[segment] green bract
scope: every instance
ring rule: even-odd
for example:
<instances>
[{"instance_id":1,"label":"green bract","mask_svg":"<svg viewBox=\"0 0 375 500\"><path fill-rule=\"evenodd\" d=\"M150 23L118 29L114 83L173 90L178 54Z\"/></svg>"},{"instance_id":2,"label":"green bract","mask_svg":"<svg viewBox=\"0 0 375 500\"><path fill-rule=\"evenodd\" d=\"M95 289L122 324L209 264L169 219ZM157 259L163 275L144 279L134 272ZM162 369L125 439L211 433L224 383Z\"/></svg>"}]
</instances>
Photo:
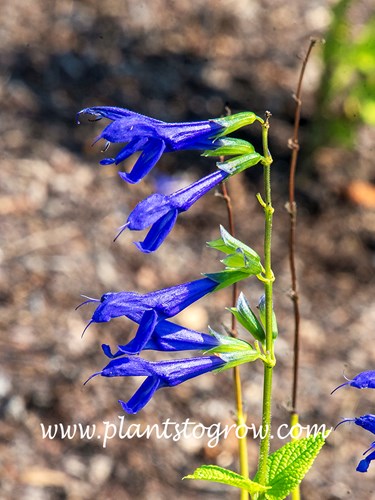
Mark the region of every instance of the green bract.
<instances>
[{"instance_id":1,"label":"green bract","mask_svg":"<svg viewBox=\"0 0 375 500\"><path fill-rule=\"evenodd\" d=\"M238 298L236 306L228 309L236 318L239 322L246 330L252 334L255 339L264 344L265 340L265 334L264 329L251 309L247 300L242 291Z\"/></svg>"},{"instance_id":2,"label":"green bract","mask_svg":"<svg viewBox=\"0 0 375 500\"><path fill-rule=\"evenodd\" d=\"M222 261L227 267L232 268L240 269L248 272L249 275L256 275L264 271L264 269L260 261L260 256L252 249L239 240L230 235L230 233L221 226L220 227L221 238L207 243L208 246L218 250L229 255L230 256Z\"/></svg>"}]
</instances>

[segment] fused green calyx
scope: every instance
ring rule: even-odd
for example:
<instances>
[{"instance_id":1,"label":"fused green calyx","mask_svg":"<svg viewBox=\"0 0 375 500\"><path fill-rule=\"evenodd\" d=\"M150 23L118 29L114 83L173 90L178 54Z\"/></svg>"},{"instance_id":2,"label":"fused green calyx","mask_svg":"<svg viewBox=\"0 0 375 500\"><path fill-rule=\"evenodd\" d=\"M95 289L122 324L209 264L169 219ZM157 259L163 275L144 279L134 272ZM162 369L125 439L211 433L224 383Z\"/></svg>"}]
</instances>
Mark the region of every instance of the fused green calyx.
<instances>
[{"instance_id":1,"label":"fused green calyx","mask_svg":"<svg viewBox=\"0 0 375 500\"><path fill-rule=\"evenodd\" d=\"M266 321L266 302L265 297L266 296L262 295L259 301L258 306L259 314L261 322L265 329ZM278 329L276 317L276 316L273 310L272 313L272 333L273 339L276 339L278 335Z\"/></svg>"},{"instance_id":2,"label":"fused green calyx","mask_svg":"<svg viewBox=\"0 0 375 500\"><path fill-rule=\"evenodd\" d=\"M252 334L254 338L264 345L265 341L265 333L263 328L253 311L252 311L248 302L244 294L241 292L238 298L236 306L228 309L236 318L239 322L248 332Z\"/></svg>"},{"instance_id":3,"label":"fused green calyx","mask_svg":"<svg viewBox=\"0 0 375 500\"><path fill-rule=\"evenodd\" d=\"M202 156L207 157L216 156L222 156L245 155L250 154L255 152L254 146L250 143L244 140L230 137L225 137L220 139L221 146L216 149L212 150L207 150L202 153Z\"/></svg>"},{"instance_id":4,"label":"fused green calyx","mask_svg":"<svg viewBox=\"0 0 375 500\"><path fill-rule=\"evenodd\" d=\"M221 133L217 135L218 138L229 134L238 129L243 127L247 125L251 125L253 123L257 120L261 122L264 121L253 112L243 112L216 119L211 120L225 128Z\"/></svg>"},{"instance_id":5,"label":"fused green calyx","mask_svg":"<svg viewBox=\"0 0 375 500\"><path fill-rule=\"evenodd\" d=\"M249 154L245 154L223 162L217 162L217 167L230 175L233 175L239 173L248 168L254 166L265 158L257 152L254 152Z\"/></svg>"}]
</instances>

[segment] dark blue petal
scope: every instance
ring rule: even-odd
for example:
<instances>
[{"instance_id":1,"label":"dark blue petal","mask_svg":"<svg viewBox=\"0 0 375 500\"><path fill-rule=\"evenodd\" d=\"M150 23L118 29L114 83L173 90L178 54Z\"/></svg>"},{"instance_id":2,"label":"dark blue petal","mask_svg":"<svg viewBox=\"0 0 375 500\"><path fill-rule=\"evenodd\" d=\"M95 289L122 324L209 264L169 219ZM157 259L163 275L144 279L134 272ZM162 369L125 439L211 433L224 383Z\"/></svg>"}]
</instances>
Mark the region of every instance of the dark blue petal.
<instances>
[{"instance_id":1,"label":"dark blue petal","mask_svg":"<svg viewBox=\"0 0 375 500\"><path fill-rule=\"evenodd\" d=\"M99 161L100 165L106 166L107 165L111 165L115 163L117 161L113 158L105 158Z\"/></svg>"},{"instance_id":2,"label":"dark blue petal","mask_svg":"<svg viewBox=\"0 0 375 500\"><path fill-rule=\"evenodd\" d=\"M215 289L219 284L209 278L203 278L201 279L185 283L172 287L152 292L151 292L145 296L148 304L156 309L164 318L171 317L177 314L187 307Z\"/></svg>"},{"instance_id":3,"label":"dark blue petal","mask_svg":"<svg viewBox=\"0 0 375 500\"><path fill-rule=\"evenodd\" d=\"M164 125L160 127L160 132L166 143L167 149L169 151L188 149L209 149L216 148L215 140L209 141L208 139L218 134L225 129L224 127L212 121L201 121L199 122L171 123L162 124Z\"/></svg>"},{"instance_id":4,"label":"dark blue petal","mask_svg":"<svg viewBox=\"0 0 375 500\"><path fill-rule=\"evenodd\" d=\"M153 225L143 242L135 242L136 246L144 253L150 253L158 249L163 242L166 238L172 229L177 219L178 213L177 209L171 210L157 221Z\"/></svg>"},{"instance_id":5,"label":"dark blue petal","mask_svg":"<svg viewBox=\"0 0 375 500\"><path fill-rule=\"evenodd\" d=\"M221 343L215 336L188 329L165 320L160 322L156 325L152 334L148 341L143 345L143 350L172 351L199 350L206 351L217 346ZM111 359L121 356L128 352L131 353L129 349L129 345L119 345L116 353L112 353L110 346L103 344L102 347L104 354Z\"/></svg>"},{"instance_id":6,"label":"dark blue petal","mask_svg":"<svg viewBox=\"0 0 375 500\"><path fill-rule=\"evenodd\" d=\"M105 294L101 297L100 302L92 317L92 322L100 323L107 322L116 317L125 316L139 324L145 311L152 309L158 314L159 321L174 316L193 303L212 291L220 285L209 278L203 278L201 279L148 293L143 295L133 292L110 292Z\"/></svg>"},{"instance_id":7,"label":"dark blue petal","mask_svg":"<svg viewBox=\"0 0 375 500\"><path fill-rule=\"evenodd\" d=\"M161 382L159 378L155 377L148 377L128 402L126 403L120 399L119 401L124 411L129 414L135 414L143 408L151 399L156 390L160 387Z\"/></svg>"},{"instance_id":8,"label":"dark blue petal","mask_svg":"<svg viewBox=\"0 0 375 500\"><path fill-rule=\"evenodd\" d=\"M90 114L96 116L107 118L111 120L116 120L121 119L126 117L130 117L134 116L141 117L146 121L150 122L163 123L158 120L136 113L127 109L117 107L101 106L95 106L97 107L86 108L81 110L77 115L78 116L82 114Z\"/></svg>"},{"instance_id":9,"label":"dark blue petal","mask_svg":"<svg viewBox=\"0 0 375 500\"><path fill-rule=\"evenodd\" d=\"M170 387L175 386L185 381L224 366L227 363L218 356L202 356L204 357L182 359L170 361L158 362L153 363L155 371L161 378L162 382L161 386L165 387L168 386Z\"/></svg>"},{"instance_id":10,"label":"dark blue petal","mask_svg":"<svg viewBox=\"0 0 375 500\"><path fill-rule=\"evenodd\" d=\"M150 139L145 147L143 152L135 164L131 172L127 173L123 172L119 172L120 177L127 182L133 184L137 183L145 177L155 165L162 155L165 149L165 145L164 141L155 139Z\"/></svg>"},{"instance_id":11,"label":"dark blue petal","mask_svg":"<svg viewBox=\"0 0 375 500\"><path fill-rule=\"evenodd\" d=\"M182 189L170 195L169 194L170 204L179 208L180 211L186 211L199 199L206 193L221 182L227 178L230 175L222 170L218 170L213 173Z\"/></svg>"},{"instance_id":12,"label":"dark blue petal","mask_svg":"<svg viewBox=\"0 0 375 500\"><path fill-rule=\"evenodd\" d=\"M119 153L117 155L114 161L116 165L118 164L129 157L133 154L138 151L143 150L148 141L148 138L144 137L134 137L125 147L121 149Z\"/></svg>"},{"instance_id":13,"label":"dark blue petal","mask_svg":"<svg viewBox=\"0 0 375 500\"><path fill-rule=\"evenodd\" d=\"M375 460L375 451L369 454L369 455L359 462L358 467L357 465L356 471L364 473L365 472L367 472L371 461Z\"/></svg>"},{"instance_id":14,"label":"dark blue petal","mask_svg":"<svg viewBox=\"0 0 375 500\"><path fill-rule=\"evenodd\" d=\"M170 211L171 206L169 197L156 193L149 196L137 204L136 206L130 214L127 220L127 227L131 230L142 230L153 224Z\"/></svg>"},{"instance_id":15,"label":"dark blue petal","mask_svg":"<svg viewBox=\"0 0 375 500\"><path fill-rule=\"evenodd\" d=\"M375 434L375 415L369 414L367 414L362 416L353 418L348 418L344 419L336 425L335 429L340 425L346 422L353 422L357 425Z\"/></svg>"},{"instance_id":16,"label":"dark blue petal","mask_svg":"<svg viewBox=\"0 0 375 500\"><path fill-rule=\"evenodd\" d=\"M138 357L124 357L122 358L114 359L107 364L99 374L104 377L134 376L155 376L155 372L151 363L148 361Z\"/></svg>"},{"instance_id":17,"label":"dark blue petal","mask_svg":"<svg viewBox=\"0 0 375 500\"><path fill-rule=\"evenodd\" d=\"M127 344L122 346L119 344L118 349L124 354L138 354L142 350L144 346L149 340L154 331L155 327L157 323L158 319L157 313L153 310L149 310L144 313L140 322L139 327L134 338Z\"/></svg>"},{"instance_id":18,"label":"dark blue petal","mask_svg":"<svg viewBox=\"0 0 375 500\"><path fill-rule=\"evenodd\" d=\"M367 414L365 415L364 415L354 419L355 424L375 434L375 415L371 414Z\"/></svg>"},{"instance_id":19,"label":"dark blue petal","mask_svg":"<svg viewBox=\"0 0 375 500\"><path fill-rule=\"evenodd\" d=\"M221 343L215 336L188 329L168 321L162 321L156 326L153 334L143 348L145 350L173 351L194 350L200 350L205 351L217 346Z\"/></svg>"},{"instance_id":20,"label":"dark blue petal","mask_svg":"<svg viewBox=\"0 0 375 500\"><path fill-rule=\"evenodd\" d=\"M375 388L375 370L371 370L362 372L357 375L351 380L349 380L335 388L331 393L332 394L337 390L342 387L348 385L359 389L370 388Z\"/></svg>"},{"instance_id":21,"label":"dark blue petal","mask_svg":"<svg viewBox=\"0 0 375 500\"><path fill-rule=\"evenodd\" d=\"M154 362L147 361L137 357L123 357L112 360L99 374L106 377L129 376L149 376L147 378L133 396L127 403L120 401L124 410L129 413L136 413L147 404L157 389L164 387L170 387L175 386L185 381L224 366L227 363L218 356L208 356L204 357Z\"/></svg>"}]
</instances>

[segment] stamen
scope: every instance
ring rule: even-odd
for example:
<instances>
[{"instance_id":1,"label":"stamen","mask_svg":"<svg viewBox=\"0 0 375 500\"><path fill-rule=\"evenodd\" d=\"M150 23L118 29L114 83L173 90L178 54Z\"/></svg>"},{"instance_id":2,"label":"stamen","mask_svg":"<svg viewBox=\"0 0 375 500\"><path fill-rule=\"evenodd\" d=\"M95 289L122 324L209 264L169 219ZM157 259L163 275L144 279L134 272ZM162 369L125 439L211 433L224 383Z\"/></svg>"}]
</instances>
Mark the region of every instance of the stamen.
<instances>
[{"instance_id":1,"label":"stamen","mask_svg":"<svg viewBox=\"0 0 375 500\"><path fill-rule=\"evenodd\" d=\"M113 241L114 242L115 242L125 229L128 227L129 223L128 221L126 224L125 224L119 228L120 230L116 236L115 237Z\"/></svg>"}]
</instances>

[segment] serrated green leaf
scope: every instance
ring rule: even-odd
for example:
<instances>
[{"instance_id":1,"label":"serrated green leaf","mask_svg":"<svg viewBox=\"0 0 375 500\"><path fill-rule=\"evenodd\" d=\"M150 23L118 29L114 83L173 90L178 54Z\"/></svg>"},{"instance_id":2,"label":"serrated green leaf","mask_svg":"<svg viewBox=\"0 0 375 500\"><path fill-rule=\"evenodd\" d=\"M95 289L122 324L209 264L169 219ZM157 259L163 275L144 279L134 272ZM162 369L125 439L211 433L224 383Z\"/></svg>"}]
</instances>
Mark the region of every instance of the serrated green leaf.
<instances>
[{"instance_id":1,"label":"serrated green leaf","mask_svg":"<svg viewBox=\"0 0 375 500\"><path fill-rule=\"evenodd\" d=\"M253 335L255 339L256 339L263 344L265 341L265 334L264 329L251 309L249 304L246 298L242 292L241 292L238 298L236 306L228 309L236 318L243 327Z\"/></svg>"},{"instance_id":2,"label":"serrated green leaf","mask_svg":"<svg viewBox=\"0 0 375 500\"><path fill-rule=\"evenodd\" d=\"M298 486L312 465L315 459L325 442L322 432L315 436L311 436L288 443L278 450L270 455L267 462L268 468L268 473L267 484L270 488L265 495L266 500L284 500L290 492ZM253 480L257 481L257 474Z\"/></svg>"},{"instance_id":3,"label":"serrated green leaf","mask_svg":"<svg viewBox=\"0 0 375 500\"><path fill-rule=\"evenodd\" d=\"M202 465L195 470L193 474L184 477L183 479L189 479L204 480L228 485L248 491L252 495L266 492L268 488L267 486L263 486L240 475L234 472L218 466L212 465Z\"/></svg>"}]
</instances>

